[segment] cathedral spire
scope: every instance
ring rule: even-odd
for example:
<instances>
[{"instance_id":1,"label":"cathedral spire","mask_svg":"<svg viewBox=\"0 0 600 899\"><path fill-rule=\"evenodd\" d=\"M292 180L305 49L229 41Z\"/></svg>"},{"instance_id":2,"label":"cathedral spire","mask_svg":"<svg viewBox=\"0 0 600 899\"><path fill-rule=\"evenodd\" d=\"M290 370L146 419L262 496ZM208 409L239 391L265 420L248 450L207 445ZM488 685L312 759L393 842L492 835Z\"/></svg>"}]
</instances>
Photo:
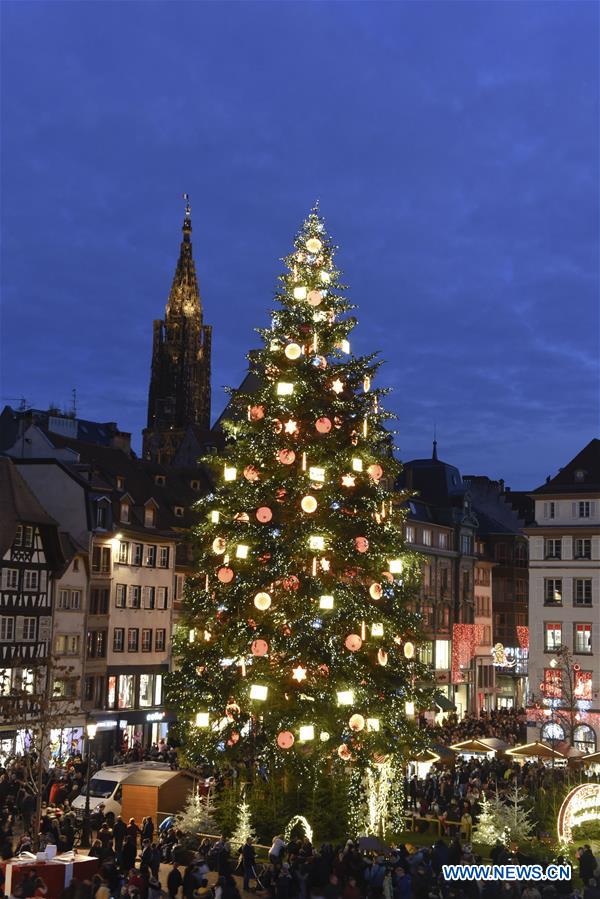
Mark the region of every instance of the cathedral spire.
<instances>
[{"instance_id":1,"label":"cathedral spire","mask_svg":"<svg viewBox=\"0 0 600 899\"><path fill-rule=\"evenodd\" d=\"M185 208L184 220L182 227L182 239L179 256L166 309L167 318L177 318L182 315L196 317L201 321L202 317L201 300L193 256L191 238L192 228L190 199L188 194L184 192Z\"/></svg>"}]
</instances>

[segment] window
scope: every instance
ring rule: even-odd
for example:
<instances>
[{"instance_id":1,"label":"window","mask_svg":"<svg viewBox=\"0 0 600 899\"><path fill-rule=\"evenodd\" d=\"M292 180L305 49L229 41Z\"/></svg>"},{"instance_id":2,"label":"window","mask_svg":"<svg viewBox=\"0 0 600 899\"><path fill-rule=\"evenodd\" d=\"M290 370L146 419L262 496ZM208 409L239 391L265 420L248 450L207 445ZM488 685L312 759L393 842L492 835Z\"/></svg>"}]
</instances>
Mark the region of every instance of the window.
<instances>
[{"instance_id":1,"label":"window","mask_svg":"<svg viewBox=\"0 0 600 899\"><path fill-rule=\"evenodd\" d=\"M545 604L556 605L562 605L562 579L550 578L546 578L544 581L544 600Z\"/></svg>"},{"instance_id":2,"label":"window","mask_svg":"<svg viewBox=\"0 0 600 899\"><path fill-rule=\"evenodd\" d=\"M164 568L169 568L169 547L160 547L159 552L159 567Z\"/></svg>"},{"instance_id":3,"label":"window","mask_svg":"<svg viewBox=\"0 0 600 899\"><path fill-rule=\"evenodd\" d=\"M468 598L470 594L471 582L470 576L470 572L466 571L463 571L463 597Z\"/></svg>"},{"instance_id":4,"label":"window","mask_svg":"<svg viewBox=\"0 0 600 899\"><path fill-rule=\"evenodd\" d=\"M422 606L422 614L423 626L428 628L433 626L433 606L430 604L426 604Z\"/></svg>"},{"instance_id":5,"label":"window","mask_svg":"<svg viewBox=\"0 0 600 899\"><path fill-rule=\"evenodd\" d=\"M431 530L427 529L422 529L422 545L428 546L432 546L432 535Z\"/></svg>"},{"instance_id":6,"label":"window","mask_svg":"<svg viewBox=\"0 0 600 899\"><path fill-rule=\"evenodd\" d=\"M120 521L123 523L130 523L130 503L127 501L121 501L120 506Z\"/></svg>"},{"instance_id":7,"label":"window","mask_svg":"<svg viewBox=\"0 0 600 899\"><path fill-rule=\"evenodd\" d=\"M134 675L129 674L127 675L120 675L118 679L118 709L125 709L132 708L134 704L135 678Z\"/></svg>"},{"instance_id":8,"label":"window","mask_svg":"<svg viewBox=\"0 0 600 899\"><path fill-rule=\"evenodd\" d=\"M142 590L142 594L143 608L146 609L150 609L150 610L155 608L155 600L156 588L153 586L145 586Z\"/></svg>"},{"instance_id":9,"label":"window","mask_svg":"<svg viewBox=\"0 0 600 899\"><path fill-rule=\"evenodd\" d=\"M546 519L554 519L556 516L556 505L557 505L554 501L544 502L543 509L543 517Z\"/></svg>"},{"instance_id":10,"label":"window","mask_svg":"<svg viewBox=\"0 0 600 899\"><path fill-rule=\"evenodd\" d=\"M417 650L417 654L420 662L421 662L429 667L433 666L433 641L425 641Z\"/></svg>"},{"instance_id":11,"label":"window","mask_svg":"<svg viewBox=\"0 0 600 899\"><path fill-rule=\"evenodd\" d=\"M527 581L521 578L517 578L515 582L515 594L518 599L526 599L528 590L527 589Z\"/></svg>"},{"instance_id":12,"label":"window","mask_svg":"<svg viewBox=\"0 0 600 899\"><path fill-rule=\"evenodd\" d=\"M125 541L121 541L119 544L119 551L118 560L120 564L127 564L129 555L129 542Z\"/></svg>"},{"instance_id":13,"label":"window","mask_svg":"<svg viewBox=\"0 0 600 899\"><path fill-rule=\"evenodd\" d=\"M591 539L583 538L578 538L574 540L575 546L575 550L574 555L576 559L591 559Z\"/></svg>"},{"instance_id":14,"label":"window","mask_svg":"<svg viewBox=\"0 0 600 899\"><path fill-rule=\"evenodd\" d=\"M9 590L14 590L18 589L19 574L18 569L2 569L2 589Z\"/></svg>"},{"instance_id":15,"label":"window","mask_svg":"<svg viewBox=\"0 0 600 899\"><path fill-rule=\"evenodd\" d=\"M424 563L422 569L422 578L423 586L428 593L431 586L431 567L430 563Z\"/></svg>"},{"instance_id":16,"label":"window","mask_svg":"<svg viewBox=\"0 0 600 899\"><path fill-rule=\"evenodd\" d=\"M103 501L98 503L96 509L96 527L100 529L107 529L108 513L107 503Z\"/></svg>"},{"instance_id":17,"label":"window","mask_svg":"<svg viewBox=\"0 0 600 899\"><path fill-rule=\"evenodd\" d=\"M473 539L471 536L463 535L461 537L461 550L462 554L471 555L473 552Z\"/></svg>"},{"instance_id":18,"label":"window","mask_svg":"<svg viewBox=\"0 0 600 899\"><path fill-rule=\"evenodd\" d=\"M139 585L130 585L128 589L128 606L131 608L140 609L140 599L141 589Z\"/></svg>"},{"instance_id":19,"label":"window","mask_svg":"<svg viewBox=\"0 0 600 899\"><path fill-rule=\"evenodd\" d=\"M155 652L161 652L165 651L166 643L166 629L162 628L156 630L155 637Z\"/></svg>"},{"instance_id":20,"label":"window","mask_svg":"<svg viewBox=\"0 0 600 899\"><path fill-rule=\"evenodd\" d=\"M154 478L154 483L159 486L164 486L166 483L166 479L165 475L157 474Z\"/></svg>"},{"instance_id":21,"label":"window","mask_svg":"<svg viewBox=\"0 0 600 899\"><path fill-rule=\"evenodd\" d=\"M109 676L107 679L107 708L111 709L115 708L116 698L116 692L117 680L116 676Z\"/></svg>"},{"instance_id":22,"label":"window","mask_svg":"<svg viewBox=\"0 0 600 899\"><path fill-rule=\"evenodd\" d=\"M140 692L139 701L140 707L148 707L154 704L155 674L140 674Z\"/></svg>"},{"instance_id":23,"label":"window","mask_svg":"<svg viewBox=\"0 0 600 899\"><path fill-rule=\"evenodd\" d=\"M592 606L592 578L576 578L573 583L573 599L574 605L585 606Z\"/></svg>"},{"instance_id":24,"label":"window","mask_svg":"<svg viewBox=\"0 0 600 899\"><path fill-rule=\"evenodd\" d=\"M491 645L491 625L484 625L483 628L482 645Z\"/></svg>"},{"instance_id":25,"label":"window","mask_svg":"<svg viewBox=\"0 0 600 899\"><path fill-rule=\"evenodd\" d=\"M448 549L448 534L445 532L439 532L438 535L438 547L441 549Z\"/></svg>"},{"instance_id":26,"label":"window","mask_svg":"<svg viewBox=\"0 0 600 899\"><path fill-rule=\"evenodd\" d=\"M575 480L580 482L584 480L586 472L583 470L579 469L575 471L574 476Z\"/></svg>"},{"instance_id":27,"label":"window","mask_svg":"<svg viewBox=\"0 0 600 899\"><path fill-rule=\"evenodd\" d=\"M583 654L591 654L592 650L592 623L576 623L574 626L574 653Z\"/></svg>"},{"instance_id":28,"label":"window","mask_svg":"<svg viewBox=\"0 0 600 899\"><path fill-rule=\"evenodd\" d=\"M542 741L552 742L553 741L559 742L565 740L565 732L562 726L555 722L549 722L544 724L541 730L541 737Z\"/></svg>"},{"instance_id":29,"label":"window","mask_svg":"<svg viewBox=\"0 0 600 899\"><path fill-rule=\"evenodd\" d=\"M139 629L135 628L128 628L128 652L137 652L139 643Z\"/></svg>"},{"instance_id":30,"label":"window","mask_svg":"<svg viewBox=\"0 0 600 899\"><path fill-rule=\"evenodd\" d=\"M104 615L108 614L109 608L109 588L95 588L91 590L90 597L90 608L89 610L91 615Z\"/></svg>"},{"instance_id":31,"label":"window","mask_svg":"<svg viewBox=\"0 0 600 899\"><path fill-rule=\"evenodd\" d=\"M562 674L560 669L550 668L545 668L542 693L547 698L562 698Z\"/></svg>"},{"instance_id":32,"label":"window","mask_svg":"<svg viewBox=\"0 0 600 899\"><path fill-rule=\"evenodd\" d=\"M579 501L577 505L578 518L589 518L591 511L591 505L590 501Z\"/></svg>"},{"instance_id":33,"label":"window","mask_svg":"<svg viewBox=\"0 0 600 899\"><path fill-rule=\"evenodd\" d=\"M596 736L594 731L589 725L579 725L574 732L574 742L575 748L587 754L596 751Z\"/></svg>"},{"instance_id":34,"label":"window","mask_svg":"<svg viewBox=\"0 0 600 899\"><path fill-rule=\"evenodd\" d=\"M70 606L71 610L81 610L81 598L82 594L80 589L76 589L71 591L70 600Z\"/></svg>"},{"instance_id":35,"label":"window","mask_svg":"<svg viewBox=\"0 0 600 899\"><path fill-rule=\"evenodd\" d=\"M143 628L142 631L142 635L141 648L142 652L152 652L152 629Z\"/></svg>"},{"instance_id":36,"label":"window","mask_svg":"<svg viewBox=\"0 0 600 899\"><path fill-rule=\"evenodd\" d=\"M77 694L77 679L73 678L61 678L59 679L55 679L53 685L53 699L74 699Z\"/></svg>"},{"instance_id":37,"label":"window","mask_svg":"<svg viewBox=\"0 0 600 899\"><path fill-rule=\"evenodd\" d=\"M143 550L143 545L138 543L133 544L133 555L131 564L134 566L141 566L142 562Z\"/></svg>"},{"instance_id":38,"label":"window","mask_svg":"<svg viewBox=\"0 0 600 899\"><path fill-rule=\"evenodd\" d=\"M59 635L55 637L54 644L54 652L58 655L62 655L65 653L66 641L66 637L63 635Z\"/></svg>"},{"instance_id":39,"label":"window","mask_svg":"<svg viewBox=\"0 0 600 899\"><path fill-rule=\"evenodd\" d=\"M522 543L517 543L515 546L514 558L515 560L515 565L519 567L527 567L527 546Z\"/></svg>"},{"instance_id":40,"label":"window","mask_svg":"<svg viewBox=\"0 0 600 899\"><path fill-rule=\"evenodd\" d=\"M415 531L413 526L406 526L405 531L405 538L407 542L413 543L415 540Z\"/></svg>"},{"instance_id":41,"label":"window","mask_svg":"<svg viewBox=\"0 0 600 899\"><path fill-rule=\"evenodd\" d=\"M6 642L14 640L14 617L1 616L0 619L0 641Z\"/></svg>"},{"instance_id":42,"label":"window","mask_svg":"<svg viewBox=\"0 0 600 899\"><path fill-rule=\"evenodd\" d=\"M36 637L36 617L24 617L20 619L17 617L17 627L16 640L22 639L23 641L30 642L34 641ZM19 623L21 626L21 636L19 636Z\"/></svg>"},{"instance_id":43,"label":"window","mask_svg":"<svg viewBox=\"0 0 600 899\"><path fill-rule=\"evenodd\" d=\"M168 609L168 587L158 587L156 595L157 600L156 605L157 609Z\"/></svg>"},{"instance_id":44,"label":"window","mask_svg":"<svg viewBox=\"0 0 600 899\"><path fill-rule=\"evenodd\" d=\"M486 596L475 596L475 615L482 617L489 617L490 613L490 598Z\"/></svg>"},{"instance_id":45,"label":"window","mask_svg":"<svg viewBox=\"0 0 600 899\"><path fill-rule=\"evenodd\" d=\"M440 576L441 586L442 592L446 592L448 590L449 582L449 567L442 567L440 571Z\"/></svg>"},{"instance_id":46,"label":"window","mask_svg":"<svg viewBox=\"0 0 600 899\"><path fill-rule=\"evenodd\" d=\"M125 608L126 604L126 595L127 589L126 585L122 584L116 584L115 603L116 608Z\"/></svg>"},{"instance_id":47,"label":"window","mask_svg":"<svg viewBox=\"0 0 600 899\"><path fill-rule=\"evenodd\" d=\"M192 480L190 483L191 489L196 491L200 489L200 482L197 480Z\"/></svg>"},{"instance_id":48,"label":"window","mask_svg":"<svg viewBox=\"0 0 600 899\"><path fill-rule=\"evenodd\" d=\"M86 649L88 658L104 658L106 654L106 631L88 631L87 636L87 645Z\"/></svg>"},{"instance_id":49,"label":"window","mask_svg":"<svg viewBox=\"0 0 600 899\"><path fill-rule=\"evenodd\" d=\"M545 538L545 559L561 559L561 538Z\"/></svg>"},{"instance_id":50,"label":"window","mask_svg":"<svg viewBox=\"0 0 600 899\"><path fill-rule=\"evenodd\" d=\"M574 686L574 693L577 698L586 701L592 700L592 689L593 675L591 671L583 671L579 670L575 671Z\"/></svg>"},{"instance_id":51,"label":"window","mask_svg":"<svg viewBox=\"0 0 600 899\"><path fill-rule=\"evenodd\" d=\"M442 605L437 608L438 626L439 630L446 630L449 628L450 616L450 608L446 605Z\"/></svg>"},{"instance_id":52,"label":"window","mask_svg":"<svg viewBox=\"0 0 600 899\"><path fill-rule=\"evenodd\" d=\"M145 506L144 519L144 523L145 527L152 528L156 527L156 510L153 505Z\"/></svg>"},{"instance_id":53,"label":"window","mask_svg":"<svg viewBox=\"0 0 600 899\"><path fill-rule=\"evenodd\" d=\"M17 525L15 536L13 542L13 547L21 547L23 544L23 525Z\"/></svg>"},{"instance_id":54,"label":"window","mask_svg":"<svg viewBox=\"0 0 600 899\"><path fill-rule=\"evenodd\" d=\"M448 670L450 667L450 642L447 640L435 640L435 666L436 670Z\"/></svg>"},{"instance_id":55,"label":"window","mask_svg":"<svg viewBox=\"0 0 600 899\"><path fill-rule=\"evenodd\" d=\"M76 557L73 560L73 571L78 573L79 569L79 559L80 558Z\"/></svg>"},{"instance_id":56,"label":"window","mask_svg":"<svg viewBox=\"0 0 600 899\"><path fill-rule=\"evenodd\" d=\"M70 590L62 589L59 591L58 608L62 610L66 610L70 608Z\"/></svg>"},{"instance_id":57,"label":"window","mask_svg":"<svg viewBox=\"0 0 600 899\"><path fill-rule=\"evenodd\" d=\"M116 480L116 484L117 490L122 491L125 489L125 478L122 476L117 476Z\"/></svg>"},{"instance_id":58,"label":"window","mask_svg":"<svg viewBox=\"0 0 600 899\"><path fill-rule=\"evenodd\" d=\"M114 628L113 635L113 652L124 652L124 628Z\"/></svg>"},{"instance_id":59,"label":"window","mask_svg":"<svg viewBox=\"0 0 600 899\"><path fill-rule=\"evenodd\" d=\"M95 573L110 574L111 566L111 549L109 545L96 545L93 547L92 560L92 571Z\"/></svg>"},{"instance_id":60,"label":"window","mask_svg":"<svg viewBox=\"0 0 600 899\"><path fill-rule=\"evenodd\" d=\"M77 634L72 634L67 636L66 643L66 653L69 655L75 655L79 654L80 644L80 636Z\"/></svg>"},{"instance_id":61,"label":"window","mask_svg":"<svg viewBox=\"0 0 600 899\"><path fill-rule=\"evenodd\" d=\"M146 550L145 565L151 567L155 567L156 563L156 546L152 545L147 545Z\"/></svg>"},{"instance_id":62,"label":"window","mask_svg":"<svg viewBox=\"0 0 600 899\"><path fill-rule=\"evenodd\" d=\"M184 507L180 506L175 506L174 509L174 513L176 517L183 517L184 515Z\"/></svg>"},{"instance_id":63,"label":"window","mask_svg":"<svg viewBox=\"0 0 600 899\"><path fill-rule=\"evenodd\" d=\"M545 642L544 647L546 651L555 651L559 649L562 644L562 624L559 622L546 622L544 627L545 637Z\"/></svg>"},{"instance_id":64,"label":"window","mask_svg":"<svg viewBox=\"0 0 600 899\"><path fill-rule=\"evenodd\" d=\"M23 590L37 590L39 587L39 572L36 570L24 570L24 579Z\"/></svg>"},{"instance_id":65,"label":"window","mask_svg":"<svg viewBox=\"0 0 600 899\"><path fill-rule=\"evenodd\" d=\"M507 558L507 544L502 542L495 545L495 559L497 562L504 563Z\"/></svg>"},{"instance_id":66,"label":"window","mask_svg":"<svg viewBox=\"0 0 600 899\"><path fill-rule=\"evenodd\" d=\"M91 702L94 698L94 692L95 680L94 676L86 676L84 680L84 689L83 698L85 702Z\"/></svg>"},{"instance_id":67,"label":"window","mask_svg":"<svg viewBox=\"0 0 600 899\"><path fill-rule=\"evenodd\" d=\"M181 574L177 574L175 577L175 592L174 599L178 600L182 598L184 591L185 576Z\"/></svg>"}]
</instances>

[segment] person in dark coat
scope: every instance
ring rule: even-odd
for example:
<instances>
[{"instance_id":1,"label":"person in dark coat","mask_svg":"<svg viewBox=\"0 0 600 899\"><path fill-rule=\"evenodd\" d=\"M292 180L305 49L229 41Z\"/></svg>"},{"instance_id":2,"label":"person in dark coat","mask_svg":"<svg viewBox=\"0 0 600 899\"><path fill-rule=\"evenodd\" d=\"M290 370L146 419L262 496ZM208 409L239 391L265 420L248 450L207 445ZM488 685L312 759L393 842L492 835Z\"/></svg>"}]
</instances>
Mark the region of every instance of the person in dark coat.
<instances>
[{"instance_id":1,"label":"person in dark coat","mask_svg":"<svg viewBox=\"0 0 600 899\"><path fill-rule=\"evenodd\" d=\"M137 848L136 843L133 837L128 835L122 849L120 859L120 865L122 870L127 871L131 869L135 864L137 853Z\"/></svg>"},{"instance_id":2,"label":"person in dark coat","mask_svg":"<svg viewBox=\"0 0 600 899\"><path fill-rule=\"evenodd\" d=\"M167 878L167 889L170 899L175 899L181 886L183 885L183 879L178 867L177 863L174 863L170 872Z\"/></svg>"},{"instance_id":3,"label":"person in dark coat","mask_svg":"<svg viewBox=\"0 0 600 899\"><path fill-rule=\"evenodd\" d=\"M248 837L242 849L243 883L243 887L244 891L249 891L250 887L249 884L251 879L256 879L255 865L256 861L256 853L252 844L253 842L251 837Z\"/></svg>"},{"instance_id":4,"label":"person in dark coat","mask_svg":"<svg viewBox=\"0 0 600 899\"><path fill-rule=\"evenodd\" d=\"M127 834L127 827L121 816L118 816L113 827L114 846L117 857L121 852L125 838Z\"/></svg>"},{"instance_id":5,"label":"person in dark coat","mask_svg":"<svg viewBox=\"0 0 600 899\"><path fill-rule=\"evenodd\" d=\"M579 870L580 876L584 884L587 885L589 880L593 877L596 866L596 860L591 850L590 846L587 843L580 852L579 861Z\"/></svg>"}]
</instances>

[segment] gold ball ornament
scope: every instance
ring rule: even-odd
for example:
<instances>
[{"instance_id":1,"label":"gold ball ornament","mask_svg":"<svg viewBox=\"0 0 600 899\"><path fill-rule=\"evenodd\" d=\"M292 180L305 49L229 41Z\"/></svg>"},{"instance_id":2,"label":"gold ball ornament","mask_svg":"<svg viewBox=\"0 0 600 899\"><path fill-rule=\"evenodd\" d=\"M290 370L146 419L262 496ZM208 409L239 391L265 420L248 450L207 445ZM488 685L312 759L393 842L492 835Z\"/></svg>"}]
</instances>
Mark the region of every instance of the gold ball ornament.
<instances>
[{"instance_id":1,"label":"gold ball ornament","mask_svg":"<svg viewBox=\"0 0 600 899\"><path fill-rule=\"evenodd\" d=\"M317 500L313 496L307 495L301 501L301 507L304 512L308 514L315 512L318 506Z\"/></svg>"},{"instance_id":2,"label":"gold ball ornament","mask_svg":"<svg viewBox=\"0 0 600 899\"><path fill-rule=\"evenodd\" d=\"M350 761L353 757L349 748L346 744L342 744L338 747L337 752L340 758L345 761Z\"/></svg>"},{"instance_id":3,"label":"gold ball ornament","mask_svg":"<svg viewBox=\"0 0 600 899\"><path fill-rule=\"evenodd\" d=\"M373 481L378 482L380 481L383 475L383 470L381 466L377 463L370 464L367 469L367 472L369 476Z\"/></svg>"},{"instance_id":4,"label":"gold ball ornament","mask_svg":"<svg viewBox=\"0 0 600 899\"><path fill-rule=\"evenodd\" d=\"M369 591L370 597L375 600L381 599L383 592L383 588L381 584L376 582L370 585Z\"/></svg>"},{"instance_id":5,"label":"gold ball ornament","mask_svg":"<svg viewBox=\"0 0 600 899\"><path fill-rule=\"evenodd\" d=\"M415 646L411 641L407 641L404 645L404 654L405 658L410 659L414 658L415 652Z\"/></svg>"},{"instance_id":6,"label":"gold ball ornament","mask_svg":"<svg viewBox=\"0 0 600 899\"><path fill-rule=\"evenodd\" d=\"M308 239L305 243L306 250L311 254L315 254L320 252L323 245L321 241L317 237L313 237Z\"/></svg>"},{"instance_id":7,"label":"gold ball ornament","mask_svg":"<svg viewBox=\"0 0 600 899\"><path fill-rule=\"evenodd\" d=\"M349 722L349 728L355 732L359 732L363 730L365 726L365 720L363 716L359 714L355 714L350 717Z\"/></svg>"},{"instance_id":8,"label":"gold ball ornament","mask_svg":"<svg viewBox=\"0 0 600 899\"><path fill-rule=\"evenodd\" d=\"M269 594L265 592L258 592L254 598L254 604L257 609L264 611L268 609L271 605L272 600Z\"/></svg>"},{"instance_id":9,"label":"gold ball ornament","mask_svg":"<svg viewBox=\"0 0 600 899\"><path fill-rule=\"evenodd\" d=\"M384 667L387 666L388 660L388 652L383 649L379 649L377 655L379 665Z\"/></svg>"},{"instance_id":10,"label":"gold ball ornament","mask_svg":"<svg viewBox=\"0 0 600 899\"><path fill-rule=\"evenodd\" d=\"M298 359L302 355L302 350L301 346L296 343L291 343L286 346L284 353L289 360L294 361Z\"/></svg>"}]
</instances>

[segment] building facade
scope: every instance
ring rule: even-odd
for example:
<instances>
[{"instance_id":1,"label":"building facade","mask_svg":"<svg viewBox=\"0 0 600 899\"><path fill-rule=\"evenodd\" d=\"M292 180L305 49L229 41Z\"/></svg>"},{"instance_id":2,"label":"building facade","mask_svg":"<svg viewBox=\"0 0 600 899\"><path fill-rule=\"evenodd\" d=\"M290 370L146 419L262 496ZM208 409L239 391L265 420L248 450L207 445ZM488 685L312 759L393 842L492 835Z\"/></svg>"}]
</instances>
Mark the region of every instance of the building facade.
<instances>
[{"instance_id":1,"label":"building facade","mask_svg":"<svg viewBox=\"0 0 600 899\"><path fill-rule=\"evenodd\" d=\"M529 647L528 739L571 740L576 747L589 753L600 747L600 440L594 439L552 478L531 494L535 507L535 522L525 530L529 540ZM566 646L575 686L574 695L568 691L568 677L556 652ZM578 722L571 736L557 718L572 708Z\"/></svg>"},{"instance_id":2,"label":"building facade","mask_svg":"<svg viewBox=\"0 0 600 899\"><path fill-rule=\"evenodd\" d=\"M166 308L165 319L154 321L152 360L148 404L147 426L143 433L143 458L167 465L189 465L194 463L200 453L203 438L207 436L210 429L211 389L211 326L204 324L202 307L192 250L191 237L192 229L190 208L188 202L183 227L183 236L176 270Z\"/></svg>"}]
</instances>

